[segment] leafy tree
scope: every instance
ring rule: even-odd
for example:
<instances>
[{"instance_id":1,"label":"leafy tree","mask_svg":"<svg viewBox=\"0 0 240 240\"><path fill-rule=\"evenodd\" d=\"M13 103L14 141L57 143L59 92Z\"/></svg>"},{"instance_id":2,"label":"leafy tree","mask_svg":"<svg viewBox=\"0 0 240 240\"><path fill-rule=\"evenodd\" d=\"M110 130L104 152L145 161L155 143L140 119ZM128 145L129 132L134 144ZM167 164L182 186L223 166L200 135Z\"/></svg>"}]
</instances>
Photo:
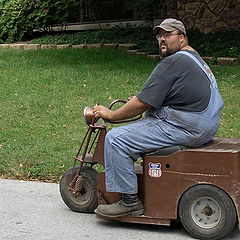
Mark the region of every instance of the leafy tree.
<instances>
[{"instance_id":1,"label":"leafy tree","mask_svg":"<svg viewBox=\"0 0 240 240\"><path fill-rule=\"evenodd\" d=\"M72 10L79 5L79 0L0 0L0 39L3 41L12 41L21 40L27 35L32 34L34 29L45 29L51 27L52 24L57 22L63 25L67 23L67 20L70 15Z\"/></svg>"},{"instance_id":2,"label":"leafy tree","mask_svg":"<svg viewBox=\"0 0 240 240\"><path fill-rule=\"evenodd\" d=\"M140 14L140 17L146 20L151 23L153 22L154 18L161 18L166 16L166 1L164 0L139 0L134 3L137 4L137 8Z\"/></svg>"}]
</instances>

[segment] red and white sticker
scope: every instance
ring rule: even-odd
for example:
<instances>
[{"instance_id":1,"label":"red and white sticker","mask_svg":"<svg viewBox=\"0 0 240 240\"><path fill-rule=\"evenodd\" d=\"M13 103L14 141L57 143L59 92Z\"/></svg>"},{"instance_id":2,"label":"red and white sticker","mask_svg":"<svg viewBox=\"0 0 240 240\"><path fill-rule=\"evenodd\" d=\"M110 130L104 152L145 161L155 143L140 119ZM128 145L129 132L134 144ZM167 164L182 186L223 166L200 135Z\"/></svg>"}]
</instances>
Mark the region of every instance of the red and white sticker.
<instances>
[{"instance_id":1,"label":"red and white sticker","mask_svg":"<svg viewBox=\"0 0 240 240\"><path fill-rule=\"evenodd\" d=\"M161 164L159 163L151 163L151 162L148 164L149 168L148 173L150 177L152 177L157 178L162 176Z\"/></svg>"}]
</instances>

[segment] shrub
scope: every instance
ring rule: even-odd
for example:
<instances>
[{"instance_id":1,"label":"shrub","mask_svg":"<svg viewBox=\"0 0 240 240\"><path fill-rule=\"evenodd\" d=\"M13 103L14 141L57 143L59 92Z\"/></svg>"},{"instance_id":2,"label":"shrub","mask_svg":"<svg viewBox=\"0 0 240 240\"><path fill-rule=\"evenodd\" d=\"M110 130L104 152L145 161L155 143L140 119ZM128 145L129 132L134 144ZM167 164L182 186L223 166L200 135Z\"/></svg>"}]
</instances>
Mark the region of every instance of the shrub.
<instances>
[{"instance_id":1,"label":"shrub","mask_svg":"<svg viewBox=\"0 0 240 240\"><path fill-rule=\"evenodd\" d=\"M236 57L240 59L240 48L239 44L240 40L240 32L235 31L223 32L218 32L206 34L206 35L196 30L191 30L188 35L190 42L193 48L197 49L203 56L222 57Z\"/></svg>"},{"instance_id":2,"label":"shrub","mask_svg":"<svg viewBox=\"0 0 240 240\"><path fill-rule=\"evenodd\" d=\"M63 24L67 23L68 16L71 14L71 10L79 4L79 1L75 0L43 0L45 1L37 0L0 0L0 39L3 41L14 41L21 40L25 37L32 34L34 29L45 29L51 26L54 22L59 21L57 22Z\"/></svg>"},{"instance_id":3,"label":"shrub","mask_svg":"<svg viewBox=\"0 0 240 240\"><path fill-rule=\"evenodd\" d=\"M139 27L128 26L126 27L119 27L111 28L103 30L91 31L87 31L71 33L64 33L52 35L50 34L44 36L38 39L33 40L33 43L52 44L62 44L66 43L70 44L99 43L127 43L131 42L137 44L136 48L141 49L146 52L150 54L157 54L159 51L158 45L152 31L152 27L147 27L143 26ZM225 32L211 33L206 35L196 30L190 30L188 34L190 45L198 51L202 56L223 57L236 57L240 59L240 32Z\"/></svg>"}]
</instances>

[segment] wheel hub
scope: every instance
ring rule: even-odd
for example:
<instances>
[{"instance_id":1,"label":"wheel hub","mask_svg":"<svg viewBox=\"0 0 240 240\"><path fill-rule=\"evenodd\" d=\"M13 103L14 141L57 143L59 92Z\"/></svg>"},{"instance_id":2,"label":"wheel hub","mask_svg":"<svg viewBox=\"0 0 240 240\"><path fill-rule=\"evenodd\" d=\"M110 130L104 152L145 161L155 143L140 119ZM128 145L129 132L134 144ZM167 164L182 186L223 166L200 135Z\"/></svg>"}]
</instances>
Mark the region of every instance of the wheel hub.
<instances>
[{"instance_id":1,"label":"wheel hub","mask_svg":"<svg viewBox=\"0 0 240 240\"><path fill-rule=\"evenodd\" d=\"M88 182L83 179L82 178L81 187L77 192L74 192L70 191L70 197L72 200L74 202L78 204L84 205L88 203L91 200L93 193L94 192L90 191L91 187Z\"/></svg>"},{"instance_id":2,"label":"wheel hub","mask_svg":"<svg viewBox=\"0 0 240 240\"><path fill-rule=\"evenodd\" d=\"M221 213L221 209L218 203L213 199L209 197L203 197L194 201L192 205L191 206L191 215L193 220L196 224L202 228L206 229L213 228L218 225L221 219L222 214Z\"/></svg>"}]
</instances>

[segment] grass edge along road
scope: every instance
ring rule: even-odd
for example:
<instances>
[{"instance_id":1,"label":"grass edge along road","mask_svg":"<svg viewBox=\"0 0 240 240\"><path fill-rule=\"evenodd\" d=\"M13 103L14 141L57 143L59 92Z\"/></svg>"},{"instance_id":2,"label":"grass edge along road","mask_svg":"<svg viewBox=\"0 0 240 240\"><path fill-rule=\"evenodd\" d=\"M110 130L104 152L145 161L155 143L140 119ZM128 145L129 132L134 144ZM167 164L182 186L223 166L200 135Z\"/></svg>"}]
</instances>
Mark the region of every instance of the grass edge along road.
<instances>
[{"instance_id":1,"label":"grass edge along road","mask_svg":"<svg viewBox=\"0 0 240 240\"><path fill-rule=\"evenodd\" d=\"M62 50L50 49L32 51L1 49L0 66L1 70L0 101L0 174L5 177L24 179L36 179L54 181L58 181L63 172L72 165L73 158L86 131L86 126L82 119L82 111L85 106L92 106L97 103L107 105L116 98L126 99L139 91L157 62L142 56L138 56L122 53L114 49L106 49L66 49ZM222 115L220 128L217 137L239 137L240 129L239 121L240 111L240 65L235 66L210 66L218 79L218 84L224 100L225 106Z\"/></svg>"}]
</instances>

